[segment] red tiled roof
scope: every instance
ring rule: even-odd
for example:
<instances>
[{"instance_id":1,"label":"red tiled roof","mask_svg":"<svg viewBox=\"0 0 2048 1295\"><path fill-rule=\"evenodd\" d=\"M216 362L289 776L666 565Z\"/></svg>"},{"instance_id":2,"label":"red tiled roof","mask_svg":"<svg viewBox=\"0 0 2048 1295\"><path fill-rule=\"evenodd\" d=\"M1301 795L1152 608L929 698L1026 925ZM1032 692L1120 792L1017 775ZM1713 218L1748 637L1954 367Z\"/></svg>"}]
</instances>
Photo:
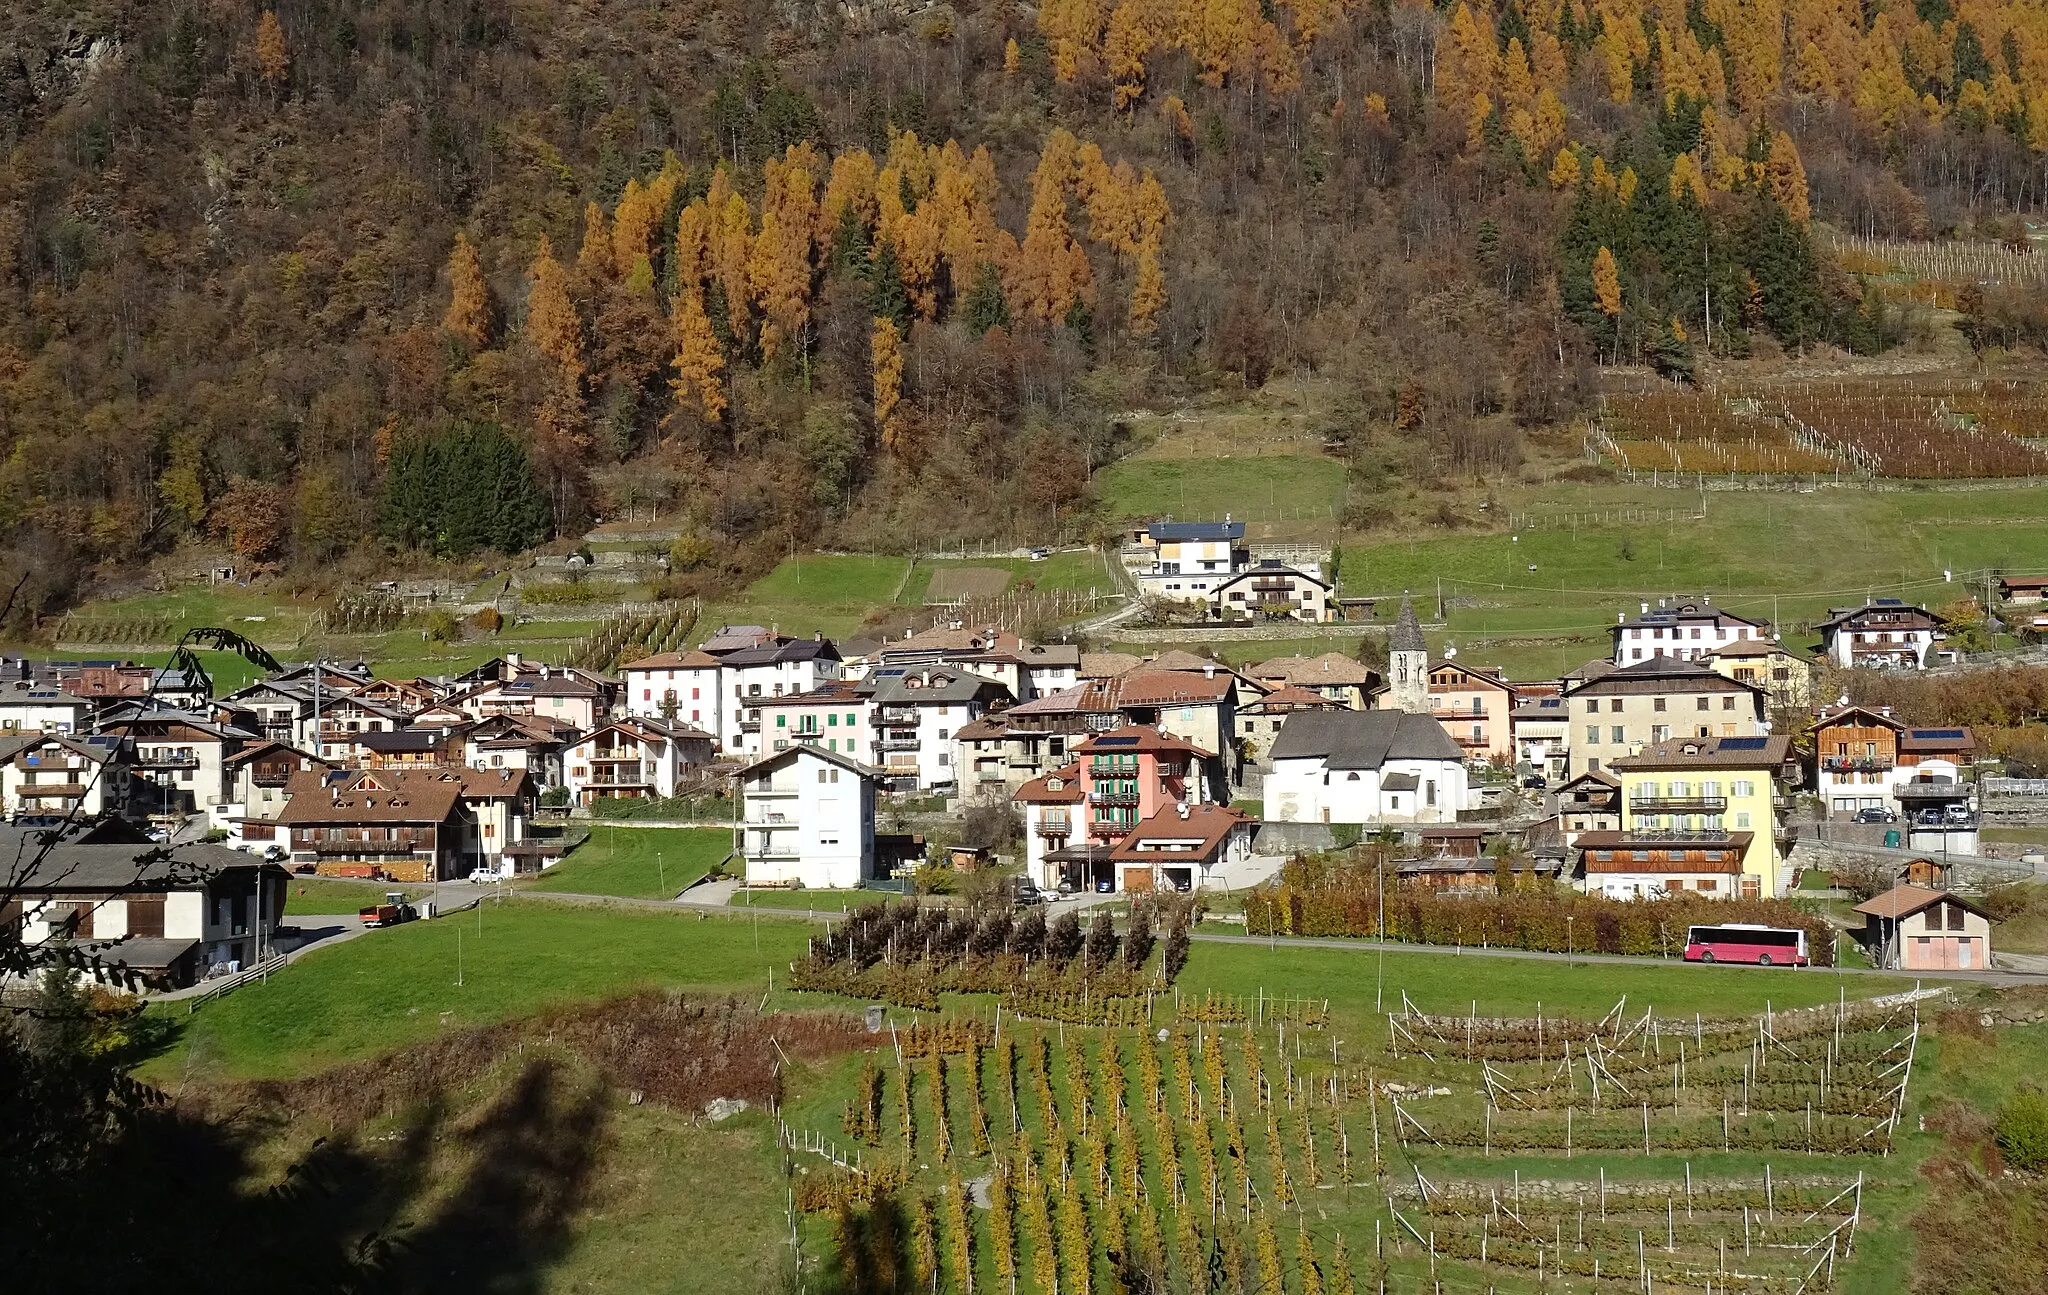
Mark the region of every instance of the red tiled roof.
<instances>
[{"instance_id":1,"label":"red tiled roof","mask_svg":"<svg viewBox=\"0 0 2048 1295\"><path fill-rule=\"evenodd\" d=\"M1013 800L1022 803L1059 804L1080 802L1083 797L1081 765L1077 762L1025 783L1013 796ZM1055 779L1061 782L1060 790L1052 790L1048 784Z\"/></svg>"},{"instance_id":2,"label":"red tiled roof","mask_svg":"<svg viewBox=\"0 0 2048 1295\"><path fill-rule=\"evenodd\" d=\"M691 650L659 653L619 666L620 671L717 668L719 662L716 658L700 650Z\"/></svg>"},{"instance_id":3,"label":"red tiled roof","mask_svg":"<svg viewBox=\"0 0 2048 1295\"><path fill-rule=\"evenodd\" d=\"M1943 892L1911 884L1901 884L1886 892L1855 906L1855 911L1870 916L1896 921L1913 915L1943 900L1950 901L1981 917L1990 918L1990 914L1981 907L1951 892Z\"/></svg>"},{"instance_id":4,"label":"red tiled roof","mask_svg":"<svg viewBox=\"0 0 2048 1295\"><path fill-rule=\"evenodd\" d=\"M1251 821L1248 815L1229 806L1205 805L1188 806L1185 819L1176 807L1167 807L1137 825L1116 844L1109 854L1113 862L1194 863L1215 858L1232 831Z\"/></svg>"}]
</instances>

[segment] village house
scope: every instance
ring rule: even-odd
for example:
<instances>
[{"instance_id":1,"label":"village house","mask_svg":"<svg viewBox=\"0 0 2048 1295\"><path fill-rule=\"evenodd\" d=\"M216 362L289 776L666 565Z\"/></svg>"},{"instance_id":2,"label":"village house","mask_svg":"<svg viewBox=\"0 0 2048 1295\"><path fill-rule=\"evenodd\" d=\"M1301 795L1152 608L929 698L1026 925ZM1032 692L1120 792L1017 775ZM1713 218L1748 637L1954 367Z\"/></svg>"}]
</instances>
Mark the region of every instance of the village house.
<instances>
[{"instance_id":1,"label":"village house","mask_svg":"<svg viewBox=\"0 0 2048 1295\"><path fill-rule=\"evenodd\" d=\"M295 746L311 747L310 720L314 701L310 687L302 689L297 684L287 685L273 679L258 681L220 700L220 706L238 717L236 726L251 729L264 739Z\"/></svg>"},{"instance_id":2,"label":"village house","mask_svg":"<svg viewBox=\"0 0 2048 1295\"><path fill-rule=\"evenodd\" d=\"M1427 680L1429 714L1436 719L1471 762L1513 762L1514 748L1511 714L1514 706L1514 691L1495 667L1471 667L1451 659L1442 659L1429 665ZM1376 700L1384 705L1391 693L1382 692Z\"/></svg>"},{"instance_id":3,"label":"village house","mask_svg":"<svg viewBox=\"0 0 2048 1295\"><path fill-rule=\"evenodd\" d=\"M1250 566L1250 550L1244 545L1245 524L1227 518L1220 522L1154 522L1141 525L1133 530L1131 549L1142 556L1135 574L1143 595L1175 602L1205 602L1218 586Z\"/></svg>"},{"instance_id":4,"label":"village house","mask_svg":"<svg viewBox=\"0 0 2048 1295\"><path fill-rule=\"evenodd\" d=\"M1317 576L1285 565L1276 559L1265 559L1217 583L1207 594L1208 615L1211 620L1286 619L1313 622L1333 621L1338 618L1333 585Z\"/></svg>"},{"instance_id":5,"label":"village house","mask_svg":"<svg viewBox=\"0 0 2048 1295\"><path fill-rule=\"evenodd\" d=\"M1998 588L1999 598L2006 603L2021 606L2038 605L2048 600L2048 576L2024 576L2008 575L2000 578Z\"/></svg>"},{"instance_id":6,"label":"village house","mask_svg":"<svg viewBox=\"0 0 2048 1295\"><path fill-rule=\"evenodd\" d=\"M968 627L957 623L935 627L876 645L866 669L888 667L952 666L998 682L1019 700L1029 700L1073 687L1078 681L1081 652L1075 646L1027 644L1020 636L995 626Z\"/></svg>"},{"instance_id":7,"label":"village house","mask_svg":"<svg viewBox=\"0 0 2048 1295\"><path fill-rule=\"evenodd\" d=\"M37 732L48 734L86 732L95 703L49 684L33 680L13 679L0 682L0 733Z\"/></svg>"},{"instance_id":8,"label":"village house","mask_svg":"<svg viewBox=\"0 0 2048 1295\"><path fill-rule=\"evenodd\" d=\"M464 733L461 763L476 769L514 769L528 772L540 788L549 789L564 786L564 750L580 734L572 725L539 716L504 714L470 724Z\"/></svg>"},{"instance_id":9,"label":"village house","mask_svg":"<svg viewBox=\"0 0 2048 1295\"><path fill-rule=\"evenodd\" d=\"M719 658L701 650L663 652L627 663L619 668L624 681L625 709L628 716L679 720L718 736L726 735Z\"/></svg>"},{"instance_id":10,"label":"village house","mask_svg":"<svg viewBox=\"0 0 2048 1295\"><path fill-rule=\"evenodd\" d=\"M1263 769L1270 768L1270 754L1279 734L1288 718L1300 712L1349 709L1345 703L1296 685L1284 685L1249 704L1239 707L1239 747L1243 755Z\"/></svg>"},{"instance_id":11,"label":"village house","mask_svg":"<svg viewBox=\"0 0 2048 1295\"><path fill-rule=\"evenodd\" d=\"M442 700L442 693L438 687L424 678L416 678L412 681L374 680L348 695L362 698L403 715L410 716Z\"/></svg>"},{"instance_id":12,"label":"village house","mask_svg":"<svg viewBox=\"0 0 2048 1295\"><path fill-rule=\"evenodd\" d=\"M1109 850L1108 861L1117 893L1147 894L1165 891L1187 893L1206 883L1220 863L1248 858L1255 820L1229 805L1191 804L1184 801L1159 810L1132 826Z\"/></svg>"},{"instance_id":13,"label":"village house","mask_svg":"<svg viewBox=\"0 0 2048 1295\"><path fill-rule=\"evenodd\" d=\"M846 754L865 763L871 762L876 738L872 728L871 688L863 681L832 680L807 693L761 699L758 706L761 716L759 743L765 752L785 749L793 743L816 742L832 752Z\"/></svg>"},{"instance_id":14,"label":"village house","mask_svg":"<svg viewBox=\"0 0 2048 1295\"><path fill-rule=\"evenodd\" d=\"M1517 687L1517 699L1509 714L1509 728L1517 770L1552 782L1562 780L1570 776L1570 716L1567 702L1559 691L1536 692ZM1538 685L1554 689L1555 685Z\"/></svg>"},{"instance_id":15,"label":"village house","mask_svg":"<svg viewBox=\"0 0 2048 1295\"><path fill-rule=\"evenodd\" d=\"M1768 730L1763 689L1724 676L1702 661L1652 656L1638 663L1615 669L1567 689L1565 695L1573 726L1572 744L1574 763L1588 769L1599 769L1650 744L1681 738L1760 736Z\"/></svg>"},{"instance_id":16,"label":"village house","mask_svg":"<svg viewBox=\"0 0 2048 1295\"><path fill-rule=\"evenodd\" d=\"M768 754L740 771L737 777L743 804L739 849L747 885L793 885L808 888L854 888L877 876L876 831L877 771L848 756L805 742Z\"/></svg>"},{"instance_id":17,"label":"village house","mask_svg":"<svg viewBox=\"0 0 2048 1295\"><path fill-rule=\"evenodd\" d=\"M994 707L1010 700L1007 688L985 677L952 668L888 667L872 671L864 683L869 689L875 749L880 754L880 773L888 790L905 793L953 788L959 785L959 771L955 765L955 734Z\"/></svg>"},{"instance_id":18,"label":"village house","mask_svg":"<svg viewBox=\"0 0 2048 1295\"><path fill-rule=\"evenodd\" d=\"M1921 669L1955 659L1953 653L1940 646L1947 640L1945 623L1922 607L1893 598L1878 598L1856 608L1834 608L1817 628L1821 636L1821 654L1838 667Z\"/></svg>"},{"instance_id":19,"label":"village house","mask_svg":"<svg viewBox=\"0 0 2048 1295\"><path fill-rule=\"evenodd\" d=\"M554 720L586 731L611 715L614 687L610 682L587 672L541 665L532 670L523 670L510 680L481 683L449 700L478 721L500 715L528 715Z\"/></svg>"},{"instance_id":20,"label":"village house","mask_svg":"<svg viewBox=\"0 0 2048 1295\"><path fill-rule=\"evenodd\" d=\"M1570 779L1557 790L1558 820L1565 845L1573 845L1581 835L1590 832L1618 832L1622 827L1621 782L1612 773L1604 770L1589 770Z\"/></svg>"},{"instance_id":21,"label":"village house","mask_svg":"<svg viewBox=\"0 0 2048 1295\"><path fill-rule=\"evenodd\" d=\"M130 751L123 739L108 735L45 734L32 732L0 736L0 790L9 819L70 814L75 808L80 818L127 808L131 793Z\"/></svg>"},{"instance_id":22,"label":"village house","mask_svg":"<svg viewBox=\"0 0 2048 1295\"><path fill-rule=\"evenodd\" d=\"M276 821L293 864L312 864L321 875L358 876L383 875L400 882L432 882L465 878L476 864L464 857L460 781L437 781L427 774L364 770L296 773L286 789L287 802Z\"/></svg>"},{"instance_id":23,"label":"village house","mask_svg":"<svg viewBox=\"0 0 2048 1295\"><path fill-rule=\"evenodd\" d=\"M1215 776L1213 753L1154 727L1128 725L1098 733L1074 748L1077 762L1023 787L1013 799L1025 808L1028 862L1034 877L1050 887L1105 891L1118 885L1111 849L1142 822L1180 805L1208 802L1208 784Z\"/></svg>"},{"instance_id":24,"label":"village house","mask_svg":"<svg viewBox=\"0 0 2048 1295\"><path fill-rule=\"evenodd\" d=\"M214 808L211 826L228 832L228 845L264 850L279 842L277 822L289 798L292 778L303 773L322 777L335 767L306 752L279 742L262 741L227 756L223 762L226 800Z\"/></svg>"},{"instance_id":25,"label":"village house","mask_svg":"<svg viewBox=\"0 0 2048 1295\"><path fill-rule=\"evenodd\" d=\"M13 862L0 869L5 878L0 916L29 946L52 942L107 944L96 956L111 967L126 968L168 989L192 985L212 967L248 967L273 953L272 938L282 921L288 875L279 867L217 844L184 844L160 851L131 829L101 827L73 831L46 852L21 829L0 829L0 854Z\"/></svg>"},{"instance_id":26,"label":"village house","mask_svg":"<svg viewBox=\"0 0 2048 1295\"><path fill-rule=\"evenodd\" d=\"M1084 866L1089 854L1086 827L1086 793L1080 762L1073 762L1024 783L1012 796L1012 801L1023 809L1024 818L1025 874L1038 884L1056 890L1069 862ZM1071 843L1078 843L1079 849L1070 854ZM1097 852L1106 855L1106 847L1097 847Z\"/></svg>"},{"instance_id":27,"label":"village house","mask_svg":"<svg viewBox=\"0 0 2048 1295\"><path fill-rule=\"evenodd\" d=\"M1675 738L1647 746L1637 754L1611 763L1607 769L1621 780L1622 836L1634 843L1653 838L1668 841L1661 864L1676 877L1680 861L1713 865L1700 880L1713 880L1730 857L1727 842L1735 836L1745 837L1734 857L1741 897L1775 898L1783 889L1776 829L1776 785L1790 773L1791 745L1787 736ZM1688 885L1692 889L1722 894L1726 886ZM1587 835L1578 841L1581 849L1589 848Z\"/></svg>"},{"instance_id":28,"label":"village house","mask_svg":"<svg viewBox=\"0 0 2048 1295\"><path fill-rule=\"evenodd\" d=\"M1224 775L1235 785L1238 759L1235 737L1236 680L1228 671L1218 669L1211 663L1200 673L1176 670L1143 669L1097 685L1085 686L1081 706L1105 717L1104 725L1126 724L1159 729L1221 758Z\"/></svg>"},{"instance_id":29,"label":"village house","mask_svg":"<svg viewBox=\"0 0 2048 1295\"><path fill-rule=\"evenodd\" d=\"M1945 799L1931 790L1944 785L1956 793L1947 799L1967 800L1963 775L1972 765L1975 737L1966 728L1914 728L1893 717L1889 706L1869 708L1843 703L1821 709L1808 731L1812 743L1816 792L1831 817L1846 820L1867 809L1892 813L1927 808L1906 803L1916 797L1929 803Z\"/></svg>"},{"instance_id":30,"label":"village house","mask_svg":"<svg viewBox=\"0 0 2048 1295\"><path fill-rule=\"evenodd\" d=\"M1754 897L1744 872L1744 862L1764 832L1683 833L1604 831L1580 834L1575 844L1581 855L1584 892L1612 899L1641 899L1689 893L1710 898Z\"/></svg>"},{"instance_id":31,"label":"village house","mask_svg":"<svg viewBox=\"0 0 2048 1295\"><path fill-rule=\"evenodd\" d=\"M1045 773L1068 765L1072 751L1100 726L1089 721L1105 718L1082 712L1077 704L1083 690L1072 687L1055 694L990 713L955 731L956 766L963 773L962 794L978 800L1005 800Z\"/></svg>"},{"instance_id":32,"label":"village house","mask_svg":"<svg viewBox=\"0 0 2048 1295\"><path fill-rule=\"evenodd\" d=\"M1866 919L1861 941L1879 967L1905 971L1980 969L1992 966L1991 915L1979 905L1956 894L1904 883L1855 907Z\"/></svg>"},{"instance_id":33,"label":"village house","mask_svg":"<svg viewBox=\"0 0 2048 1295\"><path fill-rule=\"evenodd\" d=\"M821 637L810 639L779 638L774 641L733 651L720 657L720 685L725 699L723 707L726 726L724 749L731 754L754 755L762 752L760 699L809 693L824 683L839 679L844 671L837 646Z\"/></svg>"},{"instance_id":34,"label":"village house","mask_svg":"<svg viewBox=\"0 0 2048 1295\"><path fill-rule=\"evenodd\" d=\"M588 806L603 798L630 799L664 799L674 796L686 778L710 763L715 745L711 735L682 723L639 717L603 724L569 744L564 755L564 781L575 804Z\"/></svg>"},{"instance_id":35,"label":"village house","mask_svg":"<svg viewBox=\"0 0 2048 1295\"><path fill-rule=\"evenodd\" d=\"M473 725L466 721L462 723L367 732L355 736L354 745L364 753L363 766L374 769L412 769L464 763L465 739Z\"/></svg>"},{"instance_id":36,"label":"village house","mask_svg":"<svg viewBox=\"0 0 2048 1295\"><path fill-rule=\"evenodd\" d=\"M1296 656L1273 658L1247 668L1244 673L1269 691L1291 687L1306 689L1350 709L1365 709L1379 678L1372 670L1355 659L1335 651L1312 657Z\"/></svg>"},{"instance_id":37,"label":"village house","mask_svg":"<svg viewBox=\"0 0 2048 1295\"><path fill-rule=\"evenodd\" d=\"M133 774L131 792L139 812L164 815L208 812L229 799L225 770L227 758L260 739L253 733L214 724L210 720L182 711L152 710L104 727L103 733L125 741Z\"/></svg>"},{"instance_id":38,"label":"village house","mask_svg":"<svg viewBox=\"0 0 2048 1295\"><path fill-rule=\"evenodd\" d=\"M1656 609L1642 602L1639 616L1630 620L1620 613L1612 630L1612 662L1620 667L1659 657L1698 661L1716 650L1732 644L1766 639L1769 623L1740 616L1712 606L1710 599L1677 602L1667 607L1661 598Z\"/></svg>"},{"instance_id":39,"label":"village house","mask_svg":"<svg viewBox=\"0 0 2048 1295\"><path fill-rule=\"evenodd\" d=\"M1264 780L1266 816L1275 821L1356 824L1383 822L1455 822L1459 812L1469 807L1467 773L1462 752L1435 719L1398 710L1340 711L1297 713L1286 722L1271 754L1272 770Z\"/></svg>"},{"instance_id":40,"label":"village house","mask_svg":"<svg viewBox=\"0 0 2048 1295\"><path fill-rule=\"evenodd\" d=\"M1776 640L1762 638L1731 643L1708 652L1704 658L1715 670L1737 681L1763 688L1771 708L1803 710L1812 705L1816 669L1813 663L1791 652Z\"/></svg>"},{"instance_id":41,"label":"village house","mask_svg":"<svg viewBox=\"0 0 2048 1295\"><path fill-rule=\"evenodd\" d=\"M410 720L406 712L357 693L334 697L323 694L316 706L303 717L298 743L324 758L349 767L364 767L370 762L371 753L361 740L367 734L394 732L407 726Z\"/></svg>"}]
</instances>

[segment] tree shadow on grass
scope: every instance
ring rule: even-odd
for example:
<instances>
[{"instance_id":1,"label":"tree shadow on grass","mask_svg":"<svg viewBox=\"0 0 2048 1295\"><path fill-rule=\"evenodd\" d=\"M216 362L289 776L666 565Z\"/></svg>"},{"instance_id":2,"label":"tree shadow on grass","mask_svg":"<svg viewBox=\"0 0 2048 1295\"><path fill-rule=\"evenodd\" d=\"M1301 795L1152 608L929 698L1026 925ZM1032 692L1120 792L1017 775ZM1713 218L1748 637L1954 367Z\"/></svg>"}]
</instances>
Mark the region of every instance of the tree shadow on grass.
<instances>
[{"instance_id":1,"label":"tree shadow on grass","mask_svg":"<svg viewBox=\"0 0 2048 1295\"><path fill-rule=\"evenodd\" d=\"M419 1104L388 1131L322 1140L282 1170L265 1164L266 1147L279 1131L274 1114L207 1119L163 1105L142 1109L103 1154L62 1177L37 1183L20 1174L0 1182L0 1253L16 1289L176 1292L434 1292L455 1295L526 1295L573 1242L571 1223L588 1197L604 1135L608 1097L604 1085L551 1059L526 1061L483 1109L459 1115L445 1093Z\"/></svg>"}]
</instances>

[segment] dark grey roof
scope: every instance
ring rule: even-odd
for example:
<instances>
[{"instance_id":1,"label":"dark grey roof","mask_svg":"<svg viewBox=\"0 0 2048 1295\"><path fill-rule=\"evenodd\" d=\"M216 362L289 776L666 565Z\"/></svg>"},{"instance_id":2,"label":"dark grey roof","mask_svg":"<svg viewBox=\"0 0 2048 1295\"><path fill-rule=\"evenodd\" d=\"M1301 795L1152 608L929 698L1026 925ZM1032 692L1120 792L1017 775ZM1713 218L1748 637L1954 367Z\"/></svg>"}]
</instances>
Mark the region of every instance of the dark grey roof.
<instances>
[{"instance_id":1,"label":"dark grey roof","mask_svg":"<svg viewBox=\"0 0 2048 1295\"><path fill-rule=\"evenodd\" d=\"M1404 594L1396 621L1389 637L1389 651L1428 653L1427 645L1414 611L1411 597Z\"/></svg>"},{"instance_id":2,"label":"dark grey roof","mask_svg":"<svg viewBox=\"0 0 2048 1295\"><path fill-rule=\"evenodd\" d=\"M922 668L891 669L875 671L868 677L875 682L871 700L880 705L944 704L1006 699L1011 695L1004 685L967 671L926 670ZM920 686L909 686L907 679L929 680L934 675L949 676L948 682L935 685L926 682Z\"/></svg>"},{"instance_id":3,"label":"dark grey roof","mask_svg":"<svg viewBox=\"0 0 2048 1295\"><path fill-rule=\"evenodd\" d=\"M1222 540L1235 541L1242 538L1245 532L1245 523L1236 521L1210 522L1177 522L1163 521L1150 524L1146 529L1154 541L1211 541Z\"/></svg>"},{"instance_id":4,"label":"dark grey roof","mask_svg":"<svg viewBox=\"0 0 2048 1295\"><path fill-rule=\"evenodd\" d=\"M124 966L137 971L162 971L171 967L198 946L198 940L128 936L115 941L97 953L102 963L112 966Z\"/></svg>"},{"instance_id":5,"label":"dark grey roof","mask_svg":"<svg viewBox=\"0 0 2048 1295\"><path fill-rule=\"evenodd\" d=\"M195 889L224 872L235 869L267 868L281 878L287 875L284 870L253 855L220 845L190 844L169 847L135 844L65 842L57 846L36 866L41 830L13 828L0 832L0 887L34 893L58 891L167 890Z\"/></svg>"},{"instance_id":6,"label":"dark grey roof","mask_svg":"<svg viewBox=\"0 0 2048 1295\"><path fill-rule=\"evenodd\" d=\"M1322 757L1330 769L1377 769L1389 759L1462 760L1461 750L1434 717L1389 710L1355 711L1300 711L1286 719L1271 751L1271 760Z\"/></svg>"},{"instance_id":7,"label":"dark grey roof","mask_svg":"<svg viewBox=\"0 0 2048 1295\"><path fill-rule=\"evenodd\" d=\"M829 640L811 639L789 639L777 643L739 649L721 655L720 664L727 668L738 668L815 660L841 660L837 646Z\"/></svg>"},{"instance_id":8,"label":"dark grey roof","mask_svg":"<svg viewBox=\"0 0 2048 1295\"><path fill-rule=\"evenodd\" d=\"M853 772L863 778L872 779L881 777L885 770L856 761L850 756L824 749L814 743L799 743L780 751L772 752L748 764L739 770L735 776L743 780L755 770L776 766L804 756L812 756Z\"/></svg>"}]
</instances>

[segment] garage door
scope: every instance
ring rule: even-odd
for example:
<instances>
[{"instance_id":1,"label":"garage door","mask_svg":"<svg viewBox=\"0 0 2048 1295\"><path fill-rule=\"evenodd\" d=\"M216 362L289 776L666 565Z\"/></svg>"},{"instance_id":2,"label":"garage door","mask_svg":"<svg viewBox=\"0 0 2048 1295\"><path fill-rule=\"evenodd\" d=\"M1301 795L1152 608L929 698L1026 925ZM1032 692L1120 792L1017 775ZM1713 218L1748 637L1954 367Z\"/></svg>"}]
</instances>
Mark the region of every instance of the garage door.
<instances>
[{"instance_id":1,"label":"garage door","mask_svg":"<svg viewBox=\"0 0 2048 1295\"><path fill-rule=\"evenodd\" d=\"M1122 889L1127 892L1149 893L1153 888L1152 868L1148 867L1127 867L1123 869Z\"/></svg>"}]
</instances>

